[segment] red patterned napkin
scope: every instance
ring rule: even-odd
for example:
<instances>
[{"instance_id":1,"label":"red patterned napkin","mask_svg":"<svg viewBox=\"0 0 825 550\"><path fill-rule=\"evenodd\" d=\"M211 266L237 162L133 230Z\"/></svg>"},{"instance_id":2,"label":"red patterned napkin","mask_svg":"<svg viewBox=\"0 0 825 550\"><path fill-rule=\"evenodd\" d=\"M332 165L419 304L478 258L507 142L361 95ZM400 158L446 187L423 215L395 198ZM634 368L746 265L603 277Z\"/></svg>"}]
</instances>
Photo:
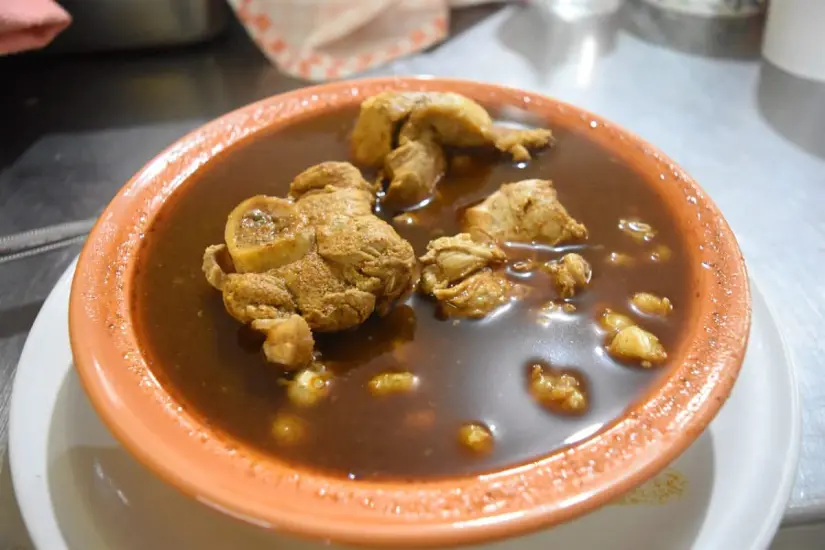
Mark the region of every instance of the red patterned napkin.
<instances>
[{"instance_id":1,"label":"red patterned napkin","mask_svg":"<svg viewBox=\"0 0 825 550\"><path fill-rule=\"evenodd\" d=\"M421 50L444 39L447 35L450 7L487 3L491 0L228 0L249 34L266 56L284 72L296 77L312 81L322 81L343 78L385 63L404 55Z\"/></svg>"}]
</instances>

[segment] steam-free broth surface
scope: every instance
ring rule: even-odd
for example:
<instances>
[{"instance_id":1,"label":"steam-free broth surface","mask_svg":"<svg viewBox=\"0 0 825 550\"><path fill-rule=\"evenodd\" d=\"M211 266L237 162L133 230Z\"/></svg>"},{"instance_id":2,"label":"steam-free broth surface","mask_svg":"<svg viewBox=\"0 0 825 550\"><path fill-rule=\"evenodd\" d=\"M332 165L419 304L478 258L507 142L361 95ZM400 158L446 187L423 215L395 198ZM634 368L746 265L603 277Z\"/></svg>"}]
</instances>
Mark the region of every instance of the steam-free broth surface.
<instances>
[{"instance_id":1,"label":"steam-free broth surface","mask_svg":"<svg viewBox=\"0 0 825 550\"><path fill-rule=\"evenodd\" d=\"M566 210L590 229L587 242L553 249L510 248L510 256L550 260L574 249L593 265L590 285L570 301L577 310L541 313L541 307L558 296L548 276L540 272L528 277L510 270L510 276L531 288L527 297L480 321L440 319L435 302L418 294L383 318L374 317L357 329L338 334L315 334L322 361L335 372L328 398L309 408L298 408L287 399L277 366L266 362L261 351L262 336L238 324L224 309L220 293L208 285L201 271L202 252L210 243L221 242L228 213L241 201L256 194L284 196L293 177L307 167L328 160L348 160L348 135L358 111L346 110L304 122L258 140L213 161L169 200L144 241L135 288L136 317L152 372L192 412L233 437L290 462L352 478L420 478L481 472L528 461L591 434L617 416L668 366L646 369L616 362L604 351L605 335L596 322L605 307L631 314L630 299L636 291L668 296L675 308L666 318L637 316L639 325L655 333L668 351L676 348L689 307L690 289L683 244L662 202L639 175L582 136L555 127L556 145L527 163L514 163L501 156L478 157L450 172L439 185L440 195L409 216L396 217L392 225L422 254L431 238L458 233L460 213L505 183L530 178L552 179ZM588 389L589 408L583 415L562 415L541 407L528 392L530 366L538 361L580 373ZM387 371L410 371L419 377L418 387L410 393L376 397L366 389L371 377ZM459 428L470 421L488 425L496 443L488 454L473 454L458 443ZM296 445L280 445L272 434L274 418L286 413L301 419L306 427L305 439ZM658 233L651 243L638 243L618 228L619 219L637 217L652 225ZM634 261L633 266L615 266L606 260L611 252L628 254ZM667 262L649 259L656 245L666 245L672 253ZM390 221L399 212L380 212Z\"/></svg>"}]
</instances>

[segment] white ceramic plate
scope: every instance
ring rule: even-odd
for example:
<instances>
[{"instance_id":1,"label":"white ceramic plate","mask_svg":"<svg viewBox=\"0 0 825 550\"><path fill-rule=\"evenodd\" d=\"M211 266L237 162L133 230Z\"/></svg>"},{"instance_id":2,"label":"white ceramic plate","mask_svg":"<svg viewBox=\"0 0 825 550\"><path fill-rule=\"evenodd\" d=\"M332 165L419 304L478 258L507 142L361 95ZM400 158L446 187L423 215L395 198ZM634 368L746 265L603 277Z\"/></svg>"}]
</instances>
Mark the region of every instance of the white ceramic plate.
<instances>
[{"instance_id":1,"label":"white ceramic plate","mask_svg":"<svg viewBox=\"0 0 825 550\"><path fill-rule=\"evenodd\" d=\"M99 420L86 398L71 364L67 316L72 266L62 277L40 311L23 351L14 385L10 425L10 453L13 481L23 517L34 543L42 550L287 549L331 548L329 544L300 541L270 533L232 519L187 498L154 477L118 445ZM559 548L629 550L648 549L767 549L782 517L794 479L800 440L800 414L792 365L765 301L754 285L751 341L742 372L730 399L711 426L692 447L659 476L616 503L561 527L486 547L501 549Z\"/></svg>"}]
</instances>

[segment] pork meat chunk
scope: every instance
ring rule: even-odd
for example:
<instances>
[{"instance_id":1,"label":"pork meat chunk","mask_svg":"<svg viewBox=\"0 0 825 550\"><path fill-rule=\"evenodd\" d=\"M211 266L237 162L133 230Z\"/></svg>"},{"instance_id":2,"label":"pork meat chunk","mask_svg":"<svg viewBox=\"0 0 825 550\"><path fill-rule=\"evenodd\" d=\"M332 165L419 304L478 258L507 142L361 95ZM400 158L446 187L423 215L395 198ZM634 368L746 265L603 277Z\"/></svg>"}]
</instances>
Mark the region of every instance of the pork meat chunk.
<instances>
[{"instance_id":1,"label":"pork meat chunk","mask_svg":"<svg viewBox=\"0 0 825 550\"><path fill-rule=\"evenodd\" d=\"M558 199L556 191L551 182L547 180L530 179L512 183L504 184L479 204L466 210L463 221L464 229L477 240L489 239L501 242L541 243L552 246L569 241L587 239L587 228L572 217Z\"/></svg>"}]
</instances>

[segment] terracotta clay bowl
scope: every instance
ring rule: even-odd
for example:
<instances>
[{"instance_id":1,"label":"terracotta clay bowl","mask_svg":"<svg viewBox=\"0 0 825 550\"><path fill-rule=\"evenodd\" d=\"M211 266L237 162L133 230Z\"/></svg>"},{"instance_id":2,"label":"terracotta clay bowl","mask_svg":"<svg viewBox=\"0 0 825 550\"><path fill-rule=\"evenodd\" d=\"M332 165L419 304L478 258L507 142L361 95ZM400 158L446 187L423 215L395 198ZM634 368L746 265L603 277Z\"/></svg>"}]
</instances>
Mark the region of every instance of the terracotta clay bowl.
<instances>
[{"instance_id":1,"label":"terracotta clay bowl","mask_svg":"<svg viewBox=\"0 0 825 550\"><path fill-rule=\"evenodd\" d=\"M729 395L743 360L750 324L750 298L745 265L733 234L716 206L687 174L653 146L602 118L543 96L493 85L443 79L399 78L341 82L293 91L246 106L203 126L173 144L132 178L104 211L82 251L73 282L70 306L71 343L78 373L95 409L122 444L161 478L205 504L257 525L311 537L371 546L448 546L508 537L567 521L602 505L653 476L686 449L707 426ZM602 431L529 464L487 474L412 483L359 481L328 477L279 462L217 432L180 406L148 370L134 326L130 304L137 255L143 237L172 193L186 193L193 174L221 155L229 155L260 135L340 106L357 104L366 97L387 89L451 91L466 95L491 108L517 107L555 126L585 133L615 156L632 165L662 197L685 238L695 296L686 325L688 334L673 352L670 369L649 386L645 395Z\"/></svg>"}]
</instances>

